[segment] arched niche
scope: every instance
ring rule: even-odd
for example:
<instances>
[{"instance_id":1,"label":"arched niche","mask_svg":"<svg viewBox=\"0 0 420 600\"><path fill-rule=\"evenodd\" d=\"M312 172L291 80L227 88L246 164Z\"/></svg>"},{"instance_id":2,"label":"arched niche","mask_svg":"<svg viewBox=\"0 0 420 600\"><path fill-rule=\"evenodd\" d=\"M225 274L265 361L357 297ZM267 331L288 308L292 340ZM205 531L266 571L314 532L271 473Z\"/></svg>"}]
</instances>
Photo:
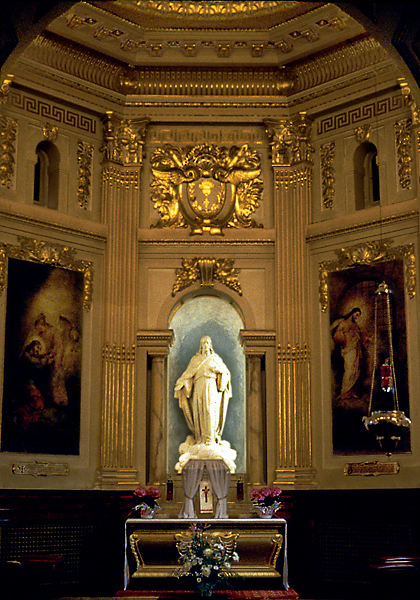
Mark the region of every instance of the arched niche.
<instances>
[{"instance_id":1,"label":"arched niche","mask_svg":"<svg viewBox=\"0 0 420 600\"><path fill-rule=\"evenodd\" d=\"M379 173L379 169L377 161L377 147L372 143L366 141L359 145L354 154L353 160L354 162L355 188L355 207L357 211L377 204L380 200Z\"/></svg>"},{"instance_id":2,"label":"arched niche","mask_svg":"<svg viewBox=\"0 0 420 600\"><path fill-rule=\"evenodd\" d=\"M172 472L179 457L178 449L189 433L184 416L173 393L176 380L186 368L192 356L199 350L201 336L208 335L212 338L214 351L221 357L230 371L232 384L232 396L230 400L224 429L222 437L237 451L236 472L246 471L246 417L245 356L240 341L240 332L244 327L244 321L239 311L227 295L207 293L186 295L175 307L169 318L168 327L174 333L174 340L168 356L167 454L168 471Z\"/></svg>"},{"instance_id":3,"label":"arched niche","mask_svg":"<svg viewBox=\"0 0 420 600\"><path fill-rule=\"evenodd\" d=\"M54 209L58 208L59 171L59 166L60 158L58 149L52 142L45 140L37 144L36 151L37 161L34 168L34 188L33 197L34 203Z\"/></svg>"}]
</instances>

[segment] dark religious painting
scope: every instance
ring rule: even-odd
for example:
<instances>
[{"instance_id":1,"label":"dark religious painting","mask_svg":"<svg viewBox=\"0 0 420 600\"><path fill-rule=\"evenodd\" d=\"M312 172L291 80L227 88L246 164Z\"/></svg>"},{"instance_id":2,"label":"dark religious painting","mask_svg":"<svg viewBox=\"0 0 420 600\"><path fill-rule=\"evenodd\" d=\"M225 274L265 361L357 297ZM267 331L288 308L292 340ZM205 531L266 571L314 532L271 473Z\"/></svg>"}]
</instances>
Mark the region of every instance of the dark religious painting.
<instances>
[{"instance_id":1,"label":"dark religious painting","mask_svg":"<svg viewBox=\"0 0 420 600\"><path fill-rule=\"evenodd\" d=\"M79 454L80 405L81 336L83 273L37 263L9 258L8 269L3 404L2 412L1 451L59 454Z\"/></svg>"},{"instance_id":2,"label":"dark religious painting","mask_svg":"<svg viewBox=\"0 0 420 600\"><path fill-rule=\"evenodd\" d=\"M386 304L381 296L377 306L377 343L376 354L374 349L375 329L375 293L380 283L385 280L391 290L390 299L395 375L399 409L409 416L405 310L404 301L404 273L402 260L392 260L367 266L359 266L330 273L328 283L329 293L332 382L332 404L333 454L377 454L381 452L374 437L365 428L362 418L368 414L371 391L372 373L374 367L386 362L389 356L389 333ZM376 376L372 396L372 410L393 410L394 394L379 394ZM398 447L397 452L410 452L410 441L408 431Z\"/></svg>"}]
</instances>

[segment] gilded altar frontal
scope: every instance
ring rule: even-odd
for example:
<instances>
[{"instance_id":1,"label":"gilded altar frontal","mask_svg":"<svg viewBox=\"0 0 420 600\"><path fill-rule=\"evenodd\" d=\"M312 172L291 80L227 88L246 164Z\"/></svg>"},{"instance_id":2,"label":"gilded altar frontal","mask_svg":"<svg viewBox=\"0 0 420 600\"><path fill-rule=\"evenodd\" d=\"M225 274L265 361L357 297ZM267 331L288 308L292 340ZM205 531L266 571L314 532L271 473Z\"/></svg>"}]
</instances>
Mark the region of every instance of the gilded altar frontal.
<instances>
[{"instance_id":1,"label":"gilded altar frontal","mask_svg":"<svg viewBox=\"0 0 420 600\"><path fill-rule=\"evenodd\" d=\"M165 496L164 518L177 517L184 501L183 470L188 461L223 461L230 475L223 516L246 516L245 503L253 486L280 486L284 491L411 488L419 467L420 413L415 391L419 388L419 295L417 286L420 146L419 91L414 76L396 50L372 32L367 19L343 3L259 1L117 1L60 3L4 61L0 80L0 433L0 478L5 489L117 490L129 493L139 486L154 486ZM362 477L356 463L382 461L385 443L366 424L387 411L397 415L391 424L406 427L391 449L396 468L381 471L388 477ZM389 302L375 312L381 282L390 287ZM204 468L203 490L211 486L211 473ZM206 496L206 514L217 511Z\"/></svg>"}]
</instances>

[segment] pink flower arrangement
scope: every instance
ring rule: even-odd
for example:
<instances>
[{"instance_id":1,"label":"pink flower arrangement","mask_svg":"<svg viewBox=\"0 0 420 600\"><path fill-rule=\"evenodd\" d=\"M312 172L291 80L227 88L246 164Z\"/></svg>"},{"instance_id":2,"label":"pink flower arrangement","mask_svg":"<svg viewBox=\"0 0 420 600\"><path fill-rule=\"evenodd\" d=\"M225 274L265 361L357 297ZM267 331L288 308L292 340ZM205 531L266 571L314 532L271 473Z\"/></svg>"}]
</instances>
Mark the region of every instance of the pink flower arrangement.
<instances>
[{"instance_id":1,"label":"pink flower arrangement","mask_svg":"<svg viewBox=\"0 0 420 600\"><path fill-rule=\"evenodd\" d=\"M133 494L139 498L142 503L146 504L152 508L154 508L157 504L156 500L161 497L161 493L158 488L154 487L147 488L140 486L134 490Z\"/></svg>"},{"instance_id":2,"label":"pink flower arrangement","mask_svg":"<svg viewBox=\"0 0 420 600\"><path fill-rule=\"evenodd\" d=\"M282 493L281 489L275 486L271 486L273 487L254 488L250 492L249 496L254 505L264 507L271 506L280 503L280 497Z\"/></svg>"}]
</instances>

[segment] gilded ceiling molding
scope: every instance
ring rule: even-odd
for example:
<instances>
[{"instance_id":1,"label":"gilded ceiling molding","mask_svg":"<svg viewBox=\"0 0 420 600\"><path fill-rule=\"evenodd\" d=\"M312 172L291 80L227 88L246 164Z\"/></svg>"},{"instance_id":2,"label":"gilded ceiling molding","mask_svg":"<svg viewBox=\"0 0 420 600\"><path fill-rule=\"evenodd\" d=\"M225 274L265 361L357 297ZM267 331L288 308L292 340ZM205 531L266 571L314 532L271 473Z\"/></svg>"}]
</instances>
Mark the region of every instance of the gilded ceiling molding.
<instances>
[{"instance_id":1,"label":"gilded ceiling molding","mask_svg":"<svg viewBox=\"0 0 420 600\"><path fill-rule=\"evenodd\" d=\"M295 76L295 85L294 92L300 92L327 83L336 79L377 64L386 60L389 57L384 49L374 38L368 37L344 42L338 46L324 51L318 54L314 57L304 59L296 62L291 66Z\"/></svg>"},{"instance_id":2,"label":"gilded ceiling molding","mask_svg":"<svg viewBox=\"0 0 420 600\"><path fill-rule=\"evenodd\" d=\"M411 118L400 120L394 123L395 137L395 141L397 153L399 182L401 187L408 190L412 189L412 164L413 160L412 153L412 142L411 138L412 124Z\"/></svg>"},{"instance_id":3,"label":"gilded ceiling molding","mask_svg":"<svg viewBox=\"0 0 420 600\"><path fill-rule=\"evenodd\" d=\"M262 68L220 69L215 68L203 69L196 67L187 68L135 67L121 68L118 78L118 86L115 90L126 94L151 96L186 96L271 96L288 95L293 91L294 81L293 73L287 68L267 67Z\"/></svg>"},{"instance_id":4,"label":"gilded ceiling molding","mask_svg":"<svg viewBox=\"0 0 420 600\"><path fill-rule=\"evenodd\" d=\"M222 259L207 257L196 257L191 259L182 259L182 267L176 270L175 274L176 279L172 289L172 296L196 282L200 281L200 287L214 287L214 280L219 282L241 295L242 295L242 289L238 278L239 270L233 267L234 259Z\"/></svg>"},{"instance_id":5,"label":"gilded ceiling molding","mask_svg":"<svg viewBox=\"0 0 420 600\"><path fill-rule=\"evenodd\" d=\"M117 89L118 85L118 77L121 71L121 63L86 48L80 49L80 47L69 41L57 38L52 34L46 32L37 36L30 46L30 48L27 52L30 59L46 65L67 74L95 84L108 89Z\"/></svg>"},{"instance_id":6,"label":"gilded ceiling molding","mask_svg":"<svg viewBox=\"0 0 420 600\"><path fill-rule=\"evenodd\" d=\"M317 134L322 135L341 128L351 126L356 123L369 119L370 120L384 115L390 112L397 111L404 107L404 100L401 94L389 96L360 105L348 110L334 113L324 118L320 119L317 123Z\"/></svg>"},{"instance_id":7,"label":"gilded ceiling molding","mask_svg":"<svg viewBox=\"0 0 420 600\"><path fill-rule=\"evenodd\" d=\"M145 140L149 119L143 118L134 120L118 119L112 111L107 111L103 119L104 129L104 141L101 150L104 154L104 160L113 162L127 166L134 166L141 165L143 161L143 147Z\"/></svg>"},{"instance_id":8,"label":"gilded ceiling molding","mask_svg":"<svg viewBox=\"0 0 420 600\"><path fill-rule=\"evenodd\" d=\"M142 0L140 3L136 0L131 0L130 4L134 4L140 7L142 11L158 12L159 14L174 15L182 17L228 18L240 16L255 16L259 14L264 14L276 12L281 8L281 3L277 0L232 0L221 2L214 2L214 0L187 1L173 0ZM296 4L288 2L287 4Z\"/></svg>"},{"instance_id":9,"label":"gilded ceiling molding","mask_svg":"<svg viewBox=\"0 0 420 600\"><path fill-rule=\"evenodd\" d=\"M5 78L3 80L0 85L0 104L4 103L7 101L14 76L13 74L7 74Z\"/></svg>"},{"instance_id":10,"label":"gilded ceiling molding","mask_svg":"<svg viewBox=\"0 0 420 600\"><path fill-rule=\"evenodd\" d=\"M59 244L52 245L47 242L20 236L17 238L21 246L15 246L8 243L0 243L0 295L7 286L7 278L8 258L23 260L46 264L53 266L83 273L84 280L83 299L83 308L87 311L91 309L93 281L93 262L84 260L77 259L75 249Z\"/></svg>"},{"instance_id":11,"label":"gilded ceiling molding","mask_svg":"<svg viewBox=\"0 0 420 600\"><path fill-rule=\"evenodd\" d=\"M337 258L333 260L325 261L321 262L319 266L319 299L322 312L326 312L328 305L328 277L329 273L351 268L360 265L370 265L381 262L393 260L402 260L404 264L405 280L405 286L409 298L414 298L416 291L416 274L415 253L414 244L409 244L393 248L391 246L393 240L378 240L339 249L335 251Z\"/></svg>"},{"instance_id":12,"label":"gilded ceiling molding","mask_svg":"<svg viewBox=\"0 0 420 600\"><path fill-rule=\"evenodd\" d=\"M276 95L307 90L383 61L388 57L380 44L371 38L362 38L321 53L315 57L298 61L286 69L269 67L247 68L222 70L215 68L202 69L195 67L170 69L166 67L123 67L120 62L85 48L81 50L76 44L56 37L49 32L38 36L31 45L28 57L65 73L108 89L128 94L155 95L159 94L182 95ZM196 56L201 49L214 48L215 58L229 55L237 48L248 48L251 56L261 56L268 50L290 53L294 46L289 40L263 41L247 41L225 42L218 41L202 42L170 41L155 43L144 41L125 43L124 49L128 52L142 49L154 56L177 50L188 56Z\"/></svg>"},{"instance_id":13,"label":"gilded ceiling molding","mask_svg":"<svg viewBox=\"0 0 420 600\"><path fill-rule=\"evenodd\" d=\"M245 144L240 147L234 146L227 148L208 143L194 146L180 147L168 145L156 149L151 158L151 166L153 177L151 184L151 199L160 216L159 221L152 227L165 228L184 228L190 226L192 234L202 234L205 230L211 234L221 234L223 228L248 228L261 227L252 217L262 198L263 181L259 178L261 171L261 161L258 153Z\"/></svg>"},{"instance_id":14,"label":"gilded ceiling molding","mask_svg":"<svg viewBox=\"0 0 420 600\"><path fill-rule=\"evenodd\" d=\"M93 145L79 140L77 150L78 172L79 175L78 182L77 194L79 206L87 211L89 204L93 156Z\"/></svg>"},{"instance_id":15,"label":"gilded ceiling molding","mask_svg":"<svg viewBox=\"0 0 420 600\"><path fill-rule=\"evenodd\" d=\"M334 206L335 190L335 169L334 165L336 148L335 140L331 142L321 145L320 151L321 157L321 169L322 191L322 200L324 208L330 209Z\"/></svg>"},{"instance_id":16,"label":"gilded ceiling molding","mask_svg":"<svg viewBox=\"0 0 420 600\"><path fill-rule=\"evenodd\" d=\"M16 149L17 125L17 121L11 118L0 115L0 184L5 187L10 187L12 184L14 176L15 156Z\"/></svg>"},{"instance_id":17,"label":"gilded ceiling molding","mask_svg":"<svg viewBox=\"0 0 420 600\"><path fill-rule=\"evenodd\" d=\"M300 112L292 119L264 120L271 150L271 158L273 166L289 165L295 165L302 162L307 162L312 164L312 156L314 148L311 142L311 129L312 119L304 112Z\"/></svg>"}]
</instances>

